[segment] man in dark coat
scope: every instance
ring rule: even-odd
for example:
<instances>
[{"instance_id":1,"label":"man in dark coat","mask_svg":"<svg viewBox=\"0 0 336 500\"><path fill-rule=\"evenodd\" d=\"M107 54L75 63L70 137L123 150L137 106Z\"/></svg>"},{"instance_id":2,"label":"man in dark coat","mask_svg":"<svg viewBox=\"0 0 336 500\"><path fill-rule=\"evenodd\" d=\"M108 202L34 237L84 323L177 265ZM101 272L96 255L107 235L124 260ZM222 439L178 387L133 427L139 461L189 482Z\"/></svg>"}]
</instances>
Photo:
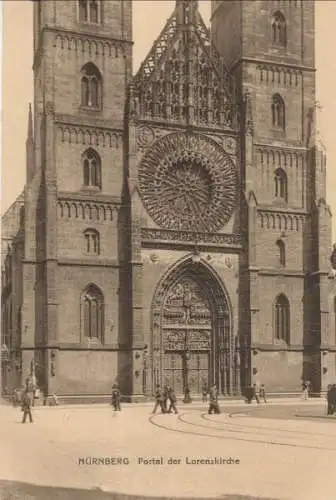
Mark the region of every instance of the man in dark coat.
<instances>
[{"instance_id":1,"label":"man in dark coat","mask_svg":"<svg viewBox=\"0 0 336 500\"><path fill-rule=\"evenodd\" d=\"M336 410L336 386L335 384L328 386L327 397L327 406L328 404L327 410L327 414L329 415L333 415Z\"/></svg>"},{"instance_id":2,"label":"man in dark coat","mask_svg":"<svg viewBox=\"0 0 336 500\"><path fill-rule=\"evenodd\" d=\"M174 389L170 387L168 389L168 396L170 404L169 406L168 413L172 413L172 409L176 415L178 412L176 405L177 400Z\"/></svg>"},{"instance_id":3,"label":"man in dark coat","mask_svg":"<svg viewBox=\"0 0 336 500\"><path fill-rule=\"evenodd\" d=\"M120 400L120 392L119 388L117 384L114 384L112 387L112 405L114 409L114 411L121 411Z\"/></svg>"},{"instance_id":4,"label":"man in dark coat","mask_svg":"<svg viewBox=\"0 0 336 500\"><path fill-rule=\"evenodd\" d=\"M160 385L159 384L156 386L155 399L155 405L152 413L155 414L158 407L162 408L161 409L161 413L165 413L164 402L164 393Z\"/></svg>"},{"instance_id":5,"label":"man in dark coat","mask_svg":"<svg viewBox=\"0 0 336 500\"><path fill-rule=\"evenodd\" d=\"M27 415L29 416L29 420L31 424L33 422L31 410L33 396L31 392L30 393L27 387L23 394L22 400L22 404L21 408L23 412L23 416L22 423L25 423Z\"/></svg>"},{"instance_id":6,"label":"man in dark coat","mask_svg":"<svg viewBox=\"0 0 336 500\"><path fill-rule=\"evenodd\" d=\"M169 396L169 388L166 384L163 389L163 396L164 398L163 403L165 412L167 412Z\"/></svg>"},{"instance_id":7,"label":"man in dark coat","mask_svg":"<svg viewBox=\"0 0 336 500\"><path fill-rule=\"evenodd\" d=\"M209 408L208 413L211 414L214 412L216 414L220 414L220 410L218 402L218 393L216 385L214 385L210 388L209 395Z\"/></svg>"}]
</instances>

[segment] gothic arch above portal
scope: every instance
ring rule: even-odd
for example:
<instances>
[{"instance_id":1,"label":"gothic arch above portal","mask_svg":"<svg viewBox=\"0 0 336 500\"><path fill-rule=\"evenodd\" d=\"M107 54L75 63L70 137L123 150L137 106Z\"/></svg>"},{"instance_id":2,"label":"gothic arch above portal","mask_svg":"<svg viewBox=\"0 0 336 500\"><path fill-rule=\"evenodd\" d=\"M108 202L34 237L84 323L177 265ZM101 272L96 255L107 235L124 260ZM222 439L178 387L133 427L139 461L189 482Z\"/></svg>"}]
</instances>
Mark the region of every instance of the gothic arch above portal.
<instances>
[{"instance_id":1,"label":"gothic arch above portal","mask_svg":"<svg viewBox=\"0 0 336 500\"><path fill-rule=\"evenodd\" d=\"M207 263L192 264L192 258L188 258L173 267L160 281L153 298L152 307L152 339L151 343L152 375L152 388L157 383L172 385L177 392L183 392L186 386L190 387L191 393L200 393L204 384L216 383L223 394L229 394L237 390L239 365L235 365L232 313L230 302L224 286Z\"/></svg>"}]
</instances>

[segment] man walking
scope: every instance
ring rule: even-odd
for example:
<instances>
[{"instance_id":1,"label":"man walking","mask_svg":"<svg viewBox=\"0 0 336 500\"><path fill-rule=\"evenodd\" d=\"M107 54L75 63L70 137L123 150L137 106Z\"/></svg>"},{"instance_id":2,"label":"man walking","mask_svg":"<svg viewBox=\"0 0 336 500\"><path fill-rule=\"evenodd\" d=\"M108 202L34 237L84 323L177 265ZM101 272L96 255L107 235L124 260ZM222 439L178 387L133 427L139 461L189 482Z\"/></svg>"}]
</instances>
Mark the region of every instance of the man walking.
<instances>
[{"instance_id":1,"label":"man walking","mask_svg":"<svg viewBox=\"0 0 336 500\"><path fill-rule=\"evenodd\" d=\"M260 402L260 397L259 399L260 391L260 384L258 382L253 385L254 391L254 396L256 400L257 404L261 403Z\"/></svg>"},{"instance_id":2,"label":"man walking","mask_svg":"<svg viewBox=\"0 0 336 500\"><path fill-rule=\"evenodd\" d=\"M169 388L166 384L163 389L163 400L164 412L166 413L168 408L169 392Z\"/></svg>"},{"instance_id":3,"label":"man walking","mask_svg":"<svg viewBox=\"0 0 336 500\"><path fill-rule=\"evenodd\" d=\"M176 402L177 400L174 389L170 387L168 389L168 396L170 404L169 406L168 413L172 413L172 409L176 415L178 412L176 406Z\"/></svg>"},{"instance_id":4,"label":"man walking","mask_svg":"<svg viewBox=\"0 0 336 500\"><path fill-rule=\"evenodd\" d=\"M220 414L220 409L218 403L218 393L216 385L214 384L211 388L209 392L209 407L208 414L212 414L213 412L216 414Z\"/></svg>"},{"instance_id":5,"label":"man walking","mask_svg":"<svg viewBox=\"0 0 336 500\"><path fill-rule=\"evenodd\" d=\"M114 411L121 411L120 400L120 392L119 388L117 384L114 384L112 387L112 405L114 409Z\"/></svg>"},{"instance_id":6,"label":"man walking","mask_svg":"<svg viewBox=\"0 0 336 500\"><path fill-rule=\"evenodd\" d=\"M161 413L165 413L164 402L164 394L162 389L160 385L158 383L156 387L155 398L155 405L152 413L155 414L158 407L160 406L161 410Z\"/></svg>"},{"instance_id":7,"label":"man walking","mask_svg":"<svg viewBox=\"0 0 336 500\"><path fill-rule=\"evenodd\" d=\"M32 394L29 390L28 386L27 386L23 394L22 400L22 404L21 408L23 412L23 416L22 423L25 424L27 415L29 416L29 419L30 423L33 423L32 415L31 411L32 401Z\"/></svg>"}]
</instances>

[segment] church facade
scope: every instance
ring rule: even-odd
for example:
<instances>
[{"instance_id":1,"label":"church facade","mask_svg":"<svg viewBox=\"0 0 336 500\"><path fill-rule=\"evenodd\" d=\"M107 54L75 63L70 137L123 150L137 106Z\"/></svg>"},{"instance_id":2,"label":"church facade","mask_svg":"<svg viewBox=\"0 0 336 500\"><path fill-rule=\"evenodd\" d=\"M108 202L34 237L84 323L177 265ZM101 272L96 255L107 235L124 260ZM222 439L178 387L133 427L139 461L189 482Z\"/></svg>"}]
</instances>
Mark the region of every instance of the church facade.
<instances>
[{"instance_id":1,"label":"church facade","mask_svg":"<svg viewBox=\"0 0 336 500\"><path fill-rule=\"evenodd\" d=\"M23 196L12 210L8 253L3 258L3 330L8 353L2 368L2 384L15 385L33 371L43 392L64 397L106 397L117 380L123 395L133 401L153 394L156 383L172 385L179 394L188 386L192 395L200 394L204 384L216 383L222 395L236 395L258 379L271 393L299 392L302 380L311 380L313 392L319 393L336 380L335 281L330 273L331 213L326 201L326 157L316 138L315 114L314 2L293 0L212 1L211 29L202 20L196 0L180 0L135 76L132 70L132 0L34 1L34 106L29 115L27 147L27 178Z\"/></svg>"}]
</instances>

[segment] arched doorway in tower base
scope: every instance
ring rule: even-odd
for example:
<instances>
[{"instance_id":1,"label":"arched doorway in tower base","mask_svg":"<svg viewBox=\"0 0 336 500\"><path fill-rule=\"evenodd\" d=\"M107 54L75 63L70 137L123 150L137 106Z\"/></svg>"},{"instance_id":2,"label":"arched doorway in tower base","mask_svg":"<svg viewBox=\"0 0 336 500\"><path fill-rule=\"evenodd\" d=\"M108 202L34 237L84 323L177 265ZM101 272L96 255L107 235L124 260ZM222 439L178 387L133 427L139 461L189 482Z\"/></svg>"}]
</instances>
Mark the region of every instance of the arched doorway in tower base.
<instances>
[{"instance_id":1,"label":"arched doorway in tower base","mask_svg":"<svg viewBox=\"0 0 336 500\"><path fill-rule=\"evenodd\" d=\"M237 392L239 381L237 375L239 368L236 364L235 346L232 331L232 313L228 298L224 288L220 281L213 271L206 263L201 262L196 264L190 259L171 270L160 282L153 298L152 312L151 374L152 390L156 384L173 386L177 394L183 394L187 386L192 394L201 394L203 386L215 383L222 394L232 394Z\"/></svg>"}]
</instances>

